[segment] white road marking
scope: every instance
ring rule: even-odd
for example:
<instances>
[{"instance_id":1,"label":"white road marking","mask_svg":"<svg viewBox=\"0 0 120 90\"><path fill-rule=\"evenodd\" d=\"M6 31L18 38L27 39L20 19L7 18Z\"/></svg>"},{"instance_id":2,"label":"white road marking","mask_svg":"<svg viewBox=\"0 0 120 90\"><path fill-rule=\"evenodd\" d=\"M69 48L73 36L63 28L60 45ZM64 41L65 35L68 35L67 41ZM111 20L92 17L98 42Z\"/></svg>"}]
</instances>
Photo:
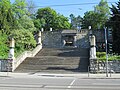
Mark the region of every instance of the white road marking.
<instances>
[{"instance_id":1,"label":"white road marking","mask_svg":"<svg viewBox=\"0 0 120 90\"><path fill-rule=\"evenodd\" d=\"M70 84L68 87L69 88L71 88L74 83L76 80L75 78Z\"/></svg>"}]
</instances>

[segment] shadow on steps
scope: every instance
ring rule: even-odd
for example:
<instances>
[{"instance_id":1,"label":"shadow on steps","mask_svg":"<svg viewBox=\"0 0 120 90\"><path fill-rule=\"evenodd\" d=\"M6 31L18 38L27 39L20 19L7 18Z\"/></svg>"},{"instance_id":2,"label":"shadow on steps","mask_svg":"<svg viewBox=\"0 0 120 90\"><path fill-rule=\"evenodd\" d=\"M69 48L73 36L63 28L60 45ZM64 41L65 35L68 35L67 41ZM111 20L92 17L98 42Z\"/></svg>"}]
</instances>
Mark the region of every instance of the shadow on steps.
<instances>
[{"instance_id":1,"label":"shadow on steps","mask_svg":"<svg viewBox=\"0 0 120 90\"><path fill-rule=\"evenodd\" d=\"M60 49L54 48L56 49L50 48L43 48L42 51L39 52L35 57L31 57L27 58L26 59L15 71L16 72L24 72L22 73L29 72L34 72L32 73L39 72L50 72L61 73L65 73L69 72L72 73L76 72L77 73L82 72L86 72L88 71L89 61L89 51L88 49L80 48L64 48ZM69 61L69 65L68 63Z\"/></svg>"}]
</instances>

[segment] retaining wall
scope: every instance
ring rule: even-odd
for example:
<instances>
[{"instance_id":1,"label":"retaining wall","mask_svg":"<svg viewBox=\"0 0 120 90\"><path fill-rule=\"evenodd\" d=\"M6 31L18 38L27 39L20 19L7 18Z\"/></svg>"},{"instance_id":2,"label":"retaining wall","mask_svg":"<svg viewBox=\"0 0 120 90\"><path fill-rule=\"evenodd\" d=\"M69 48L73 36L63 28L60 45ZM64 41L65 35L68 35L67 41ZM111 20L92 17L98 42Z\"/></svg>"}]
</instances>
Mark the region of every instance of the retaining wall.
<instances>
[{"instance_id":1,"label":"retaining wall","mask_svg":"<svg viewBox=\"0 0 120 90\"><path fill-rule=\"evenodd\" d=\"M106 61L101 61L97 60L99 61L95 60L90 60L90 72L97 73L98 72L102 73L106 72ZM114 73L120 73L120 60L111 60L113 61L108 61L108 71Z\"/></svg>"},{"instance_id":2,"label":"retaining wall","mask_svg":"<svg viewBox=\"0 0 120 90\"><path fill-rule=\"evenodd\" d=\"M12 67L13 61L12 59L3 59L5 60L1 59L0 60L0 71L3 72L12 71Z\"/></svg>"},{"instance_id":3,"label":"retaining wall","mask_svg":"<svg viewBox=\"0 0 120 90\"><path fill-rule=\"evenodd\" d=\"M21 54L16 58L14 60L12 59L6 59L2 60L4 59L0 59L0 71L3 72L10 71L10 72L15 70L25 59L25 58L29 57L33 57L42 49L42 45L38 45L33 51L26 51Z\"/></svg>"}]
</instances>

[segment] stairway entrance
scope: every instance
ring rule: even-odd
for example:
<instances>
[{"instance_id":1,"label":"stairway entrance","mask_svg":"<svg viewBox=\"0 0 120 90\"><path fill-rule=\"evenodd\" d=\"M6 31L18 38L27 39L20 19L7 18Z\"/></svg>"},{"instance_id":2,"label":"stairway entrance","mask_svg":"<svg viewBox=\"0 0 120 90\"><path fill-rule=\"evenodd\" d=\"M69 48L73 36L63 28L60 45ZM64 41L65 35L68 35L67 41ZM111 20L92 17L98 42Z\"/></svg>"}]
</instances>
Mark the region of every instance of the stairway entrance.
<instances>
[{"instance_id":1,"label":"stairway entrance","mask_svg":"<svg viewBox=\"0 0 120 90\"><path fill-rule=\"evenodd\" d=\"M69 35L66 35L64 39L65 41L65 46L74 46L74 37Z\"/></svg>"},{"instance_id":2,"label":"stairway entrance","mask_svg":"<svg viewBox=\"0 0 120 90\"><path fill-rule=\"evenodd\" d=\"M74 73L87 72L88 64L89 64L88 49L82 48L44 48L34 57L29 57L25 59L27 60L23 61L23 63L14 71L16 72L20 72L27 73L25 72L32 73L42 72L57 73Z\"/></svg>"}]
</instances>

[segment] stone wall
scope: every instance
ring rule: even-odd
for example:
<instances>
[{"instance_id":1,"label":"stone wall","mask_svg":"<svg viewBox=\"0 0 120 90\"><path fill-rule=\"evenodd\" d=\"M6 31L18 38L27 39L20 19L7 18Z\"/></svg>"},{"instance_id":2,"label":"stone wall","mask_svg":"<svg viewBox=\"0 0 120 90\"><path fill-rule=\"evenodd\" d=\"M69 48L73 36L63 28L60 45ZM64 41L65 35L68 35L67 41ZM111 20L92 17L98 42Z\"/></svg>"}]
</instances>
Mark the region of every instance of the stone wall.
<instances>
[{"instance_id":1,"label":"stone wall","mask_svg":"<svg viewBox=\"0 0 120 90\"><path fill-rule=\"evenodd\" d=\"M88 30L81 30L81 31L77 33L77 39L76 43L77 47L84 48L89 48L89 37Z\"/></svg>"},{"instance_id":2,"label":"stone wall","mask_svg":"<svg viewBox=\"0 0 120 90\"><path fill-rule=\"evenodd\" d=\"M11 59L3 59L5 60L1 59L0 60L0 72L12 71L12 66L13 60Z\"/></svg>"},{"instance_id":3,"label":"stone wall","mask_svg":"<svg viewBox=\"0 0 120 90\"><path fill-rule=\"evenodd\" d=\"M16 58L14 60L12 59L3 59L5 60L1 59L0 60L0 72L5 72L10 71L11 72L15 70L27 57L33 57L43 48L41 47L43 46L39 45L32 51L26 51L21 54Z\"/></svg>"},{"instance_id":4,"label":"stone wall","mask_svg":"<svg viewBox=\"0 0 120 90\"><path fill-rule=\"evenodd\" d=\"M90 71L93 73L97 73L98 72L102 73L106 72L106 62L104 61L90 60ZM114 60L112 61L108 61L108 71L112 73L119 73L120 71L120 60Z\"/></svg>"},{"instance_id":5,"label":"stone wall","mask_svg":"<svg viewBox=\"0 0 120 90\"><path fill-rule=\"evenodd\" d=\"M61 31L51 31L53 32L48 31L44 31L43 33L42 31L42 43L43 47L56 48L62 47L61 33Z\"/></svg>"},{"instance_id":6,"label":"stone wall","mask_svg":"<svg viewBox=\"0 0 120 90\"><path fill-rule=\"evenodd\" d=\"M93 32L93 36L94 34L96 38L96 43L101 42L105 42L105 37L104 30L94 30Z\"/></svg>"},{"instance_id":7,"label":"stone wall","mask_svg":"<svg viewBox=\"0 0 120 90\"><path fill-rule=\"evenodd\" d=\"M44 31L43 33L42 31L42 41L43 47L50 47L54 48L55 47L56 48L64 46L63 45L62 39L62 35L61 32L63 31L51 31L53 32L48 31ZM89 48L89 30L87 29L83 29L79 31L77 31L76 43L77 47L84 48ZM104 37L104 30L94 30L93 33L95 35L96 39L96 44L98 45L100 43L104 44L103 43L105 42Z\"/></svg>"},{"instance_id":8,"label":"stone wall","mask_svg":"<svg viewBox=\"0 0 120 90\"><path fill-rule=\"evenodd\" d=\"M59 48L63 47L62 37L62 33L61 32L63 31L51 31L53 32L48 31L44 31L43 33L42 31L42 43L43 47L55 48ZM76 41L76 46L82 48L89 48L89 41L88 30L82 30L78 32L77 32L76 36L77 34Z\"/></svg>"},{"instance_id":9,"label":"stone wall","mask_svg":"<svg viewBox=\"0 0 120 90\"><path fill-rule=\"evenodd\" d=\"M94 36L95 34L96 40L96 47L97 51L101 52L100 51L102 52L105 51L105 33L104 29L100 29L98 30L93 30L92 32ZM109 34L109 31L107 31L107 39L108 43L111 43L112 45L113 40L112 39L112 35Z\"/></svg>"}]
</instances>

